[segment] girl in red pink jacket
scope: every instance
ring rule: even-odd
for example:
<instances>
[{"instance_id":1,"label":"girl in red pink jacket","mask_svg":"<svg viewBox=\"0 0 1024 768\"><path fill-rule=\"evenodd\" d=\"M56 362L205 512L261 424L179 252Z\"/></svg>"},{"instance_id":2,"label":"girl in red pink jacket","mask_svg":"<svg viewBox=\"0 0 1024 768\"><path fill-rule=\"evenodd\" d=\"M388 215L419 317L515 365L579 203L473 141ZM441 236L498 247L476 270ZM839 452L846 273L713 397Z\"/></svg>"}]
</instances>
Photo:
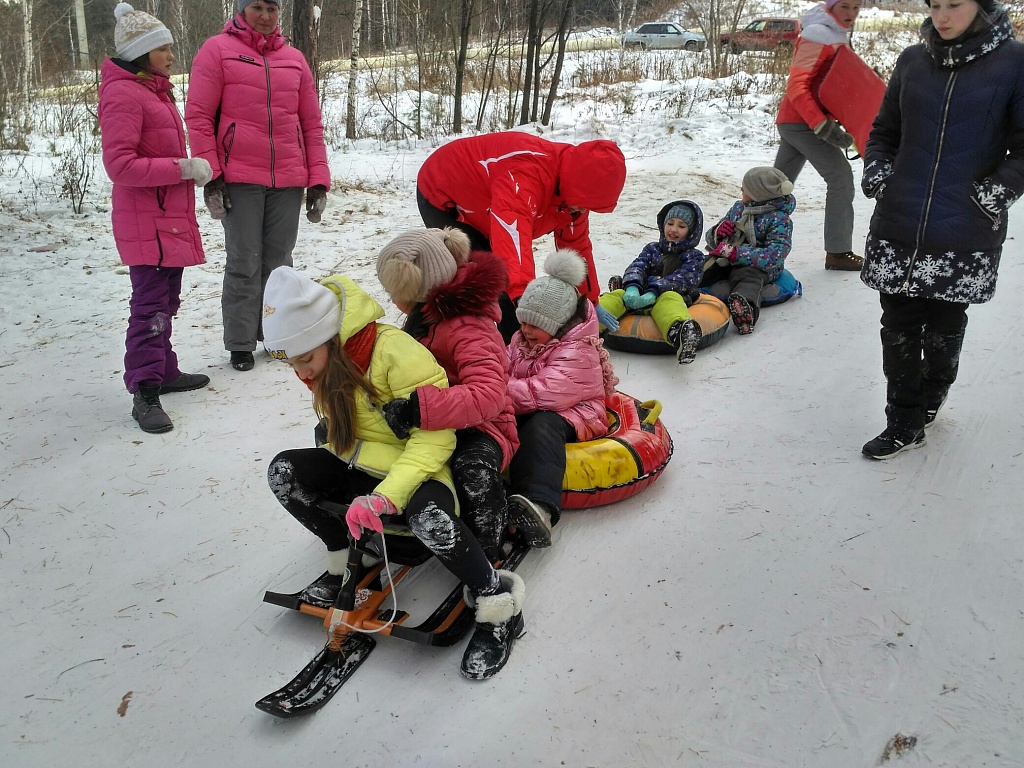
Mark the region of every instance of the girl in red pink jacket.
<instances>
[{"instance_id":1,"label":"girl in red pink jacket","mask_svg":"<svg viewBox=\"0 0 1024 768\"><path fill-rule=\"evenodd\" d=\"M193 59L185 116L194 153L210 162L214 176L203 192L210 216L223 221L226 257L222 302L224 345L234 369L246 372L254 367L253 351L262 337L260 324L263 292L270 274L277 266L291 265L304 189L307 219L317 224L325 207L330 178L318 99L312 75L302 54L286 43L279 27L279 0L236 0L238 12L218 34L206 41Z\"/></svg>"},{"instance_id":2,"label":"girl in red pink jacket","mask_svg":"<svg viewBox=\"0 0 1024 768\"><path fill-rule=\"evenodd\" d=\"M449 387L420 386L409 398L395 399L383 406L384 415L397 437L404 438L413 427L429 430L456 428L457 445L450 461L463 519L493 559L500 554L503 534L507 525L507 504L502 474L519 445L513 409L508 390L508 364L503 341L495 323L500 317L498 300L508 281L503 263L490 252L470 252L470 238L459 229L417 229L399 235L383 248L376 261L378 278L396 306L409 316L403 329L429 349L448 375Z\"/></svg>"},{"instance_id":3,"label":"girl in red pink jacket","mask_svg":"<svg viewBox=\"0 0 1024 768\"><path fill-rule=\"evenodd\" d=\"M133 394L133 417L145 432L158 433L172 430L173 424L160 403L160 394L198 389L210 383L206 375L181 373L171 342L172 320L179 308L183 267L201 264L205 259L195 214L194 183L205 184L211 177L210 165L203 159L188 159L183 124L171 92L169 73L174 60L171 33L159 20L122 2L115 9L115 58L103 61L98 109L104 167L112 183L112 228L121 261L128 266L132 287L126 345L124 382L128 391Z\"/></svg>"},{"instance_id":4,"label":"girl in red pink jacket","mask_svg":"<svg viewBox=\"0 0 1024 768\"><path fill-rule=\"evenodd\" d=\"M587 267L578 254L569 250L557 250L544 263L545 276L532 280L522 295L516 311L521 327L507 349L511 367L509 390L516 415L521 447L510 464L510 518L533 547L551 546L551 529L560 516L562 482L566 466L565 443L597 439L607 434L605 398L614 392L617 381L600 337L595 307L576 288L582 281Z\"/></svg>"}]
</instances>

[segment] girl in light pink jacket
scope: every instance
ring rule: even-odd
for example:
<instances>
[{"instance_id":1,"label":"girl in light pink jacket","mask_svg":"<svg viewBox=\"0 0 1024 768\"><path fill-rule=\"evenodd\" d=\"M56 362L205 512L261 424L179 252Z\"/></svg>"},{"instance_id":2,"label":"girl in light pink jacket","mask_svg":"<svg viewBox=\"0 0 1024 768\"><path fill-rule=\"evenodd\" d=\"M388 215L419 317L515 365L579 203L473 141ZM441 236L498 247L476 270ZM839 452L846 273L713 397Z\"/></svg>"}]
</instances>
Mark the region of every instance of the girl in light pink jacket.
<instances>
[{"instance_id":1,"label":"girl in light pink jacket","mask_svg":"<svg viewBox=\"0 0 1024 768\"><path fill-rule=\"evenodd\" d=\"M529 282L515 311L521 327L507 348L511 369L509 389L517 419L520 447L510 463L510 518L533 547L551 546L551 527L557 523L560 513L562 483L566 466L565 443L597 439L607 434L605 396L613 393L617 381L599 334L598 322L592 303L576 291L586 274L586 264L576 252L564 249L556 251L543 265L547 275Z\"/></svg>"},{"instance_id":2,"label":"girl in light pink jacket","mask_svg":"<svg viewBox=\"0 0 1024 768\"><path fill-rule=\"evenodd\" d=\"M210 383L206 375L181 373L171 342L172 319L179 309L183 267L201 264L205 259L195 213L195 183L203 184L210 180L210 166L202 159L188 159L183 124L173 97L169 73L175 58L171 51L172 35L159 20L122 2L115 9L115 59L106 59L102 67L98 109L104 167L112 183L112 231L121 261L129 267L132 289L126 344L124 384L133 397L133 416L143 431L158 433L173 429L173 423L161 406L160 394L198 389Z\"/></svg>"}]
</instances>

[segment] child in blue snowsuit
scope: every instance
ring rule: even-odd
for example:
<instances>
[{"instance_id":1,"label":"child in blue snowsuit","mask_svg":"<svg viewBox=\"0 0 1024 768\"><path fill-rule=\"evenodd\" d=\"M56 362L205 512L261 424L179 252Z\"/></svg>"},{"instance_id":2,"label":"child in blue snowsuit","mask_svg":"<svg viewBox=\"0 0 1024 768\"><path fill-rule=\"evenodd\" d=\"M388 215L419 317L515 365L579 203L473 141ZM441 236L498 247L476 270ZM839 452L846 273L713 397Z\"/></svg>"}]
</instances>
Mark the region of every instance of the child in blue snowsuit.
<instances>
[{"instance_id":1,"label":"child in blue snowsuit","mask_svg":"<svg viewBox=\"0 0 1024 768\"><path fill-rule=\"evenodd\" d=\"M702 284L707 292L726 302L734 324L740 334L750 334L758 318L763 288L779 279L784 269L785 259L791 250L793 225L790 216L796 206L792 184L781 171L770 167L754 167L745 174L741 187L742 199L735 202L724 218L708 231L706 239L710 256L716 262L707 266Z\"/></svg>"},{"instance_id":2,"label":"child in blue snowsuit","mask_svg":"<svg viewBox=\"0 0 1024 768\"><path fill-rule=\"evenodd\" d=\"M688 313L688 306L697 296L706 256L697 248L703 229L703 216L700 207L688 200L676 200L663 207L657 217L661 239L647 244L622 277L621 287L599 297L599 304L617 319L628 313L649 312L667 342L676 349L678 363L689 363L693 361L702 336L701 327Z\"/></svg>"}]
</instances>

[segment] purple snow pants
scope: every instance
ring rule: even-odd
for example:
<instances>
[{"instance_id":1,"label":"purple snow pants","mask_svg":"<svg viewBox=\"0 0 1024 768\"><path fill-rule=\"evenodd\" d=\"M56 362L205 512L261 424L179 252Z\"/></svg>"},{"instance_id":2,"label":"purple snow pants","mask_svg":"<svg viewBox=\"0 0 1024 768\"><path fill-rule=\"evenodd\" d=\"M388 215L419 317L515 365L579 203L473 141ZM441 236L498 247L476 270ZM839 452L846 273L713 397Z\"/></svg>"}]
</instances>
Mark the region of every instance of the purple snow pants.
<instances>
[{"instance_id":1,"label":"purple snow pants","mask_svg":"<svg viewBox=\"0 0 1024 768\"><path fill-rule=\"evenodd\" d=\"M135 393L140 386L160 386L176 379L180 374L176 355L171 345L172 319L179 309L183 267L129 266L132 289L129 323L127 328L124 382L129 393Z\"/></svg>"}]
</instances>

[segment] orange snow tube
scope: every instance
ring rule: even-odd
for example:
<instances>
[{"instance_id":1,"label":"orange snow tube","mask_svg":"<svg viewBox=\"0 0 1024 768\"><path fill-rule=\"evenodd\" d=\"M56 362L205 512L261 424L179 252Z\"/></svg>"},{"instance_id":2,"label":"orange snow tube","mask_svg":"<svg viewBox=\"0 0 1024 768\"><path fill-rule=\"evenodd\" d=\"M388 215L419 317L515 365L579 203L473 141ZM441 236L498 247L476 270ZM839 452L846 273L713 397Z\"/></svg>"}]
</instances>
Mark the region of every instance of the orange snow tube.
<instances>
[{"instance_id":1,"label":"orange snow tube","mask_svg":"<svg viewBox=\"0 0 1024 768\"><path fill-rule=\"evenodd\" d=\"M676 352L671 345L665 342L651 314L627 314L619 319L620 327L616 332L606 332L603 337L606 347L614 350L646 354L668 354ZM708 294L702 294L689 308L690 315L701 326L702 336L698 349L704 349L721 339L729 328L730 315L726 306L721 300Z\"/></svg>"},{"instance_id":2,"label":"orange snow tube","mask_svg":"<svg viewBox=\"0 0 1024 768\"><path fill-rule=\"evenodd\" d=\"M659 417L662 409L661 403L655 400L642 402L624 393L617 392L605 400L610 434L600 439L566 445L567 464L563 482L562 507L566 509L580 509L611 504L638 493L656 480L671 458L673 445L670 435Z\"/></svg>"}]
</instances>

